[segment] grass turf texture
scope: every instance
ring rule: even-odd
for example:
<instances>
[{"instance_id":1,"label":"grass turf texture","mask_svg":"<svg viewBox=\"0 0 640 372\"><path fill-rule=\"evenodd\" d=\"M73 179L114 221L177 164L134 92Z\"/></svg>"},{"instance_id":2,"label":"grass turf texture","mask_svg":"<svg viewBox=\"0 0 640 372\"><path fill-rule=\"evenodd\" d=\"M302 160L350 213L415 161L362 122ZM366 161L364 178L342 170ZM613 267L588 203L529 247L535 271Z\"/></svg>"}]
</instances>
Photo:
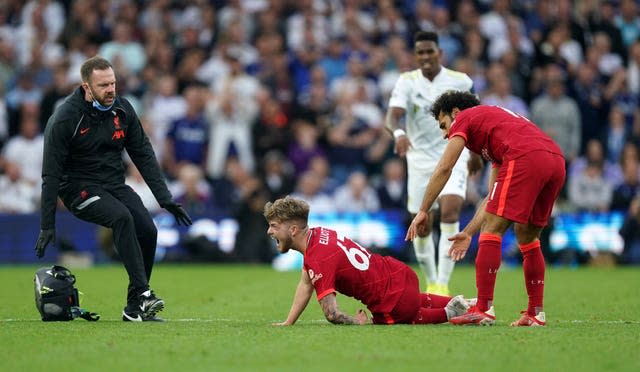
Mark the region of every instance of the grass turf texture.
<instances>
[{"instance_id":1,"label":"grass turf texture","mask_svg":"<svg viewBox=\"0 0 640 372\"><path fill-rule=\"evenodd\" d=\"M640 365L640 270L627 268L611 269L548 269L546 275L546 312L549 326L545 329L513 328L508 326L526 304L521 268L503 268L498 277L496 291L497 324L492 327L460 327L447 324L423 326L336 326L326 322L314 298L294 327L274 327L270 323L285 320L300 272L276 272L265 266L202 266L156 265L152 286L168 305L161 315L169 320L165 323L123 323L121 318L126 286L124 268L116 265L74 270L82 296L82 306L101 315L101 321L41 322L34 304L32 279L37 266L0 266L0 280L4 285L0 310L0 371L30 371L62 368L66 371L121 370L146 371L327 370L461 371L465 370L520 371L640 371ZM459 266L454 273L451 288L470 297L475 297L474 268ZM352 315L362 305L339 294L338 305Z\"/></svg>"}]
</instances>

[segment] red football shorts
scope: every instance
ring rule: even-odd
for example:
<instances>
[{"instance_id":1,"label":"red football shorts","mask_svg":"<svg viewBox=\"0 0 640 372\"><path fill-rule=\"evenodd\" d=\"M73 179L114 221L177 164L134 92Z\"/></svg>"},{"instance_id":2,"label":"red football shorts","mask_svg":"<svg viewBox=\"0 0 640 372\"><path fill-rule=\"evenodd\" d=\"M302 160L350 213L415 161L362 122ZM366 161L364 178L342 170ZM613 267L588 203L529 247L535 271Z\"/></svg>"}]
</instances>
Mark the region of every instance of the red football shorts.
<instances>
[{"instance_id":1,"label":"red football shorts","mask_svg":"<svg viewBox=\"0 0 640 372\"><path fill-rule=\"evenodd\" d=\"M416 274L410 267L406 266L407 267L396 275L404 275L405 283L404 289L390 313L372 313L372 320L374 324L411 324L415 318L420 308L420 295L419 280Z\"/></svg>"},{"instance_id":2,"label":"red football shorts","mask_svg":"<svg viewBox=\"0 0 640 372\"><path fill-rule=\"evenodd\" d=\"M486 211L514 222L542 227L546 226L554 204L561 190L565 180L565 159L560 155L541 150L532 152L502 164L498 172L496 181L490 191L486 207Z\"/></svg>"}]
</instances>

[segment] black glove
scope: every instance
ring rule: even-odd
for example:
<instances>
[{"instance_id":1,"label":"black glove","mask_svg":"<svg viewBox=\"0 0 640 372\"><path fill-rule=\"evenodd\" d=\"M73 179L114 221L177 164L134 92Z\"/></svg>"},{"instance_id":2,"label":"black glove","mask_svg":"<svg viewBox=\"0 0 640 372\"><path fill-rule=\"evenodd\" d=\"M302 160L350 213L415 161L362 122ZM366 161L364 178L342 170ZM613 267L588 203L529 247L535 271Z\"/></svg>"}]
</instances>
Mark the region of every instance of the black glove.
<instances>
[{"instance_id":1,"label":"black glove","mask_svg":"<svg viewBox=\"0 0 640 372\"><path fill-rule=\"evenodd\" d=\"M55 241L55 229L42 229L37 240L35 248L36 254L38 258L43 258L47 245Z\"/></svg>"},{"instance_id":2,"label":"black glove","mask_svg":"<svg viewBox=\"0 0 640 372\"><path fill-rule=\"evenodd\" d=\"M161 206L171 213L175 218L178 225L183 225L187 226L192 224L192 219L188 214L180 205L172 201L165 204Z\"/></svg>"}]
</instances>

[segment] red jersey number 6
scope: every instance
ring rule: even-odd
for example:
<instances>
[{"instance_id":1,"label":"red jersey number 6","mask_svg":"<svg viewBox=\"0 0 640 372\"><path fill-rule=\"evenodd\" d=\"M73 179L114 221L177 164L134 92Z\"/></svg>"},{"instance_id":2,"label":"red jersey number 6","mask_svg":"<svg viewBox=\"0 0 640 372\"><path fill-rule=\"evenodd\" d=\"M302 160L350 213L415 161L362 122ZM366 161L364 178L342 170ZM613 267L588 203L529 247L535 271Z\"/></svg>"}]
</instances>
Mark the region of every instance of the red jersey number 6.
<instances>
[{"instance_id":1,"label":"red jersey number 6","mask_svg":"<svg viewBox=\"0 0 640 372\"><path fill-rule=\"evenodd\" d=\"M365 248L361 246L357 243L338 235L337 238L337 245L343 250L347 257L350 263L357 269L361 271L367 270L369 266L369 258L371 255Z\"/></svg>"}]
</instances>

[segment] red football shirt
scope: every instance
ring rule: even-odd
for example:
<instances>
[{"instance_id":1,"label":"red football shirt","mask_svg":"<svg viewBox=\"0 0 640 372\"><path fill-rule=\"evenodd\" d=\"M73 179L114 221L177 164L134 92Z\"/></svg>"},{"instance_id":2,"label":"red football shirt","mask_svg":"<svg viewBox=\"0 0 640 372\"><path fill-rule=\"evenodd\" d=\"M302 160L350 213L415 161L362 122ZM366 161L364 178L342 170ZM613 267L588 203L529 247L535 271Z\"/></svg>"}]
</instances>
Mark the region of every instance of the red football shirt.
<instances>
[{"instance_id":1,"label":"red football shirt","mask_svg":"<svg viewBox=\"0 0 640 372\"><path fill-rule=\"evenodd\" d=\"M499 164L519 157L533 151L543 150L561 155L562 151L556 143L536 125L524 117L498 106L491 106L481 105L461 111L456 117L449 130L449 138L460 136L464 138L466 142L465 146L470 150L480 155L485 159L494 163Z\"/></svg>"},{"instance_id":2,"label":"red football shirt","mask_svg":"<svg viewBox=\"0 0 640 372\"><path fill-rule=\"evenodd\" d=\"M356 298L366 305L371 312L388 313L394 308L405 287L405 278L404 271L408 266L393 258L371 253L354 241L339 235L336 231L320 227L310 229L308 246L304 258L304 269L308 274L315 289L318 301L330 293L338 292L344 295Z\"/></svg>"}]
</instances>

